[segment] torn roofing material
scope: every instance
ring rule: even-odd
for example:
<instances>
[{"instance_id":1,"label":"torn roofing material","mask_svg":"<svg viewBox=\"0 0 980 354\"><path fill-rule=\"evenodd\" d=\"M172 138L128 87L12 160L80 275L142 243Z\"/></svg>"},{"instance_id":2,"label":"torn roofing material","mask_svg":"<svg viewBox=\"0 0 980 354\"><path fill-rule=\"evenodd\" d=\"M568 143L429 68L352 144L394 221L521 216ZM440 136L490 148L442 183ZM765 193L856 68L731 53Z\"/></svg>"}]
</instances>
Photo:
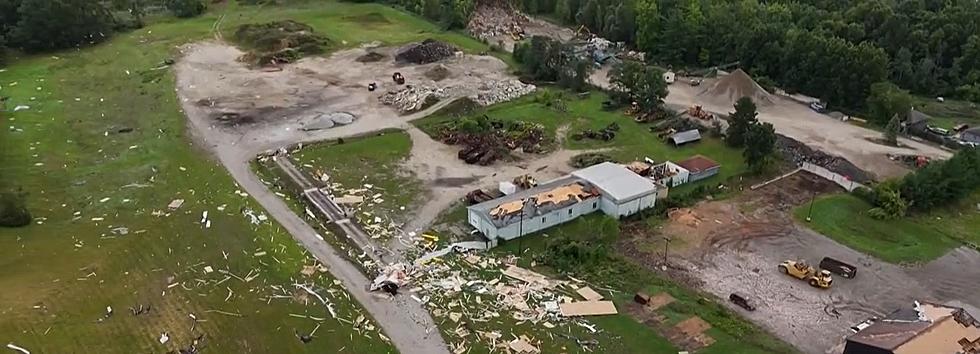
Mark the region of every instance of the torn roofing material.
<instances>
[{"instance_id":1,"label":"torn roofing material","mask_svg":"<svg viewBox=\"0 0 980 354\"><path fill-rule=\"evenodd\" d=\"M650 194L655 193L657 188L655 183L631 171L622 165L610 162L605 162L583 169L572 172L572 175L592 183L611 199L617 202L626 202Z\"/></svg>"},{"instance_id":2,"label":"torn roofing material","mask_svg":"<svg viewBox=\"0 0 980 354\"><path fill-rule=\"evenodd\" d=\"M587 200L591 200L599 196L598 190L591 184L579 178L568 176L532 188L468 207L469 209L480 213L497 227L502 227L519 222L521 207L525 208L524 218L547 214L554 210L567 207Z\"/></svg>"},{"instance_id":3,"label":"torn roofing material","mask_svg":"<svg viewBox=\"0 0 980 354\"><path fill-rule=\"evenodd\" d=\"M928 349L932 353L945 353L952 354L958 352L962 348L958 342L964 339L970 342L980 340L980 324L962 308L923 302L916 302L914 307L899 309L883 319L847 338L848 342L858 343L892 352L903 352L916 353Z\"/></svg>"}]
</instances>

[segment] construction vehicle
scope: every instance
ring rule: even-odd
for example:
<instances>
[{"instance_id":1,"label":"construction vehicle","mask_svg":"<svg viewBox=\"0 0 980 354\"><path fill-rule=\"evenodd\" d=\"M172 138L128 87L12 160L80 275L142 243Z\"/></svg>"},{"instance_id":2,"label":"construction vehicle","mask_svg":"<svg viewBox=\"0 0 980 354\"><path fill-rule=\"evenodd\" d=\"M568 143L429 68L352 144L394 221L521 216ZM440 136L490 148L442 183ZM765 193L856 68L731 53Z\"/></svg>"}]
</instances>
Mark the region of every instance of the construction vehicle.
<instances>
[{"instance_id":1,"label":"construction vehicle","mask_svg":"<svg viewBox=\"0 0 980 354\"><path fill-rule=\"evenodd\" d=\"M405 83L405 79L403 75L399 72L395 72L392 76L392 78L395 83L399 85L401 85Z\"/></svg>"},{"instance_id":2,"label":"construction vehicle","mask_svg":"<svg viewBox=\"0 0 980 354\"><path fill-rule=\"evenodd\" d=\"M367 87L369 91L375 91L377 87L376 83L371 82Z\"/></svg>"},{"instance_id":3,"label":"construction vehicle","mask_svg":"<svg viewBox=\"0 0 980 354\"><path fill-rule=\"evenodd\" d=\"M826 289L832 285L832 277L830 271L826 270L818 270L808 264L804 261L798 261L786 260L779 265L778 267L781 272L789 275L801 280L806 280L810 286Z\"/></svg>"},{"instance_id":4,"label":"construction vehicle","mask_svg":"<svg viewBox=\"0 0 980 354\"><path fill-rule=\"evenodd\" d=\"M693 106L689 107L686 113L692 117L704 120L709 120L715 117L710 113L704 110L702 106L698 105Z\"/></svg>"},{"instance_id":5,"label":"construction vehicle","mask_svg":"<svg viewBox=\"0 0 980 354\"><path fill-rule=\"evenodd\" d=\"M538 185L538 183L530 174L526 174L514 178L512 182L513 184L522 189L529 189L534 187Z\"/></svg>"}]
</instances>

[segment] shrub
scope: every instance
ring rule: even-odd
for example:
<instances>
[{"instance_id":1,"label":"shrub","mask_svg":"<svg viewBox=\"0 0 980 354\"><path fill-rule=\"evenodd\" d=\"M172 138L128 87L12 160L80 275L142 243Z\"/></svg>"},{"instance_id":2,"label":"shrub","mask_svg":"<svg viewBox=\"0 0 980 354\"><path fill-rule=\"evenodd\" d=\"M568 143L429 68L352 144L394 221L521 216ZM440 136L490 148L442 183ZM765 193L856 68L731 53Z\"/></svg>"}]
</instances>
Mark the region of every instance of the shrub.
<instances>
[{"instance_id":1,"label":"shrub","mask_svg":"<svg viewBox=\"0 0 980 354\"><path fill-rule=\"evenodd\" d=\"M165 4L166 8L177 17L186 18L194 17L204 13L206 9L206 4L200 0L167 0Z\"/></svg>"},{"instance_id":2,"label":"shrub","mask_svg":"<svg viewBox=\"0 0 980 354\"><path fill-rule=\"evenodd\" d=\"M27 225L32 221L32 216L26 207L23 192L18 191L16 192L0 192L0 226L5 227L18 227Z\"/></svg>"}]
</instances>

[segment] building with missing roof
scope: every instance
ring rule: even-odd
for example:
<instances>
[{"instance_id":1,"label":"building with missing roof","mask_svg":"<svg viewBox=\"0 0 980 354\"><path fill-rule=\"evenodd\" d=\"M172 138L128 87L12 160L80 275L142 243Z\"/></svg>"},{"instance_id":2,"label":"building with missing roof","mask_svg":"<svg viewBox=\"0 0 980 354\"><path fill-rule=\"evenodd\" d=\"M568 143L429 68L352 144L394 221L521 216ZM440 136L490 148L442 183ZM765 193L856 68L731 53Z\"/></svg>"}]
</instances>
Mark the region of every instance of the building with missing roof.
<instances>
[{"instance_id":1,"label":"building with missing roof","mask_svg":"<svg viewBox=\"0 0 980 354\"><path fill-rule=\"evenodd\" d=\"M960 307L923 302L915 302L914 306L897 310L886 317L863 329L847 338L843 354L980 354L980 324L967 311Z\"/></svg>"},{"instance_id":2,"label":"building with missing roof","mask_svg":"<svg viewBox=\"0 0 980 354\"><path fill-rule=\"evenodd\" d=\"M616 218L627 216L654 206L656 200L658 188L654 182L637 174L618 164L606 162L573 172L569 175L532 188L468 207L468 222L492 242L500 240L510 240L576 219L581 216L600 210L606 214Z\"/></svg>"}]
</instances>

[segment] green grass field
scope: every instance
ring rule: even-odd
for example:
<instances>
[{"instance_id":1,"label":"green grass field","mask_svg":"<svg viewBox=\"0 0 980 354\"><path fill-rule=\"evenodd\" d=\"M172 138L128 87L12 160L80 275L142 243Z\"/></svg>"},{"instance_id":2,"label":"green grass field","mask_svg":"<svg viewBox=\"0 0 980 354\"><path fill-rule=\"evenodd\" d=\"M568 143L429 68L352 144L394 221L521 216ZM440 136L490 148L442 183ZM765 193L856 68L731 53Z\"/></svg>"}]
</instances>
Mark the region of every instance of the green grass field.
<instances>
[{"instance_id":1,"label":"green grass field","mask_svg":"<svg viewBox=\"0 0 980 354\"><path fill-rule=\"evenodd\" d=\"M933 98L915 97L913 101L913 108L929 115L933 118L929 123L947 129L951 129L959 124L967 124L972 127L980 125L980 105L966 101L952 100L946 100L942 103L938 102Z\"/></svg>"},{"instance_id":2,"label":"green grass field","mask_svg":"<svg viewBox=\"0 0 980 354\"><path fill-rule=\"evenodd\" d=\"M818 198L814 203L810 224L804 221L809 210L809 204L798 207L794 212L796 219L815 230L849 247L892 263L909 263L926 262L941 256L951 249L966 243L976 246L980 244L980 214L975 204L980 202L980 195L975 195L961 205L945 210L936 211L928 214L911 216L897 220L877 220L866 215L866 211L873 206L850 194L838 194Z\"/></svg>"},{"instance_id":3,"label":"green grass field","mask_svg":"<svg viewBox=\"0 0 980 354\"><path fill-rule=\"evenodd\" d=\"M408 158L413 143L405 131L389 131L365 137L346 139L342 145L334 141L307 146L293 156L301 163L304 170L312 175L318 171L325 173L330 176L328 184L340 183L339 190L368 189L360 194L365 197L365 201L357 209L360 219L372 219L376 216L402 221L408 210L412 210L412 206L423 199L424 193L421 182L399 166L400 162ZM382 194L380 203L375 203L372 197L377 194Z\"/></svg>"},{"instance_id":4,"label":"green grass field","mask_svg":"<svg viewBox=\"0 0 980 354\"><path fill-rule=\"evenodd\" d=\"M214 38L211 27L222 16L222 33L228 37L238 24L290 18L310 24L345 48L375 40L395 44L432 37L449 41L470 52L485 51L486 46L459 33L441 32L436 25L400 11L374 4L311 2L291 7L242 7L232 4L217 7L204 16L187 20L163 19L143 29L119 35L105 43L86 49L11 59L3 75L0 95L9 96L8 106L29 105L30 110L0 113L6 127L0 133L0 185L23 188L37 223L25 228L0 229L0 288L0 337L38 353L84 351L114 353L162 352L188 346L193 337L204 333L207 352L336 352L345 350L367 353L395 351L375 333L333 320L322 306L274 296L293 295L302 265L311 263L304 250L273 222L250 223L243 210L261 211L251 199L236 193L236 186L223 169L190 143L174 89L174 80L169 68L156 69L166 59L178 56L177 47L185 43ZM324 296L334 302L339 316L350 321L362 314L325 273L314 280ZM294 331L308 332L321 323L313 342L304 346L294 337ZM133 317L126 308L140 304L153 306L149 314ZM169 211L166 205L177 198L186 200L177 211ZM109 305L116 311L113 317L100 320ZM210 229L200 221L205 210L209 213ZM157 341L163 332L171 338L165 345ZM191 315L201 320L194 326Z\"/></svg>"},{"instance_id":5,"label":"green grass field","mask_svg":"<svg viewBox=\"0 0 980 354\"><path fill-rule=\"evenodd\" d=\"M740 150L728 147L719 139L706 136L701 141L679 147L675 147L657 138L655 134L649 131L649 125L636 123L621 111L602 111L602 102L609 98L602 92L593 92L583 99L567 93L563 96L567 111L562 112L547 106L541 96L559 94L563 91L553 88L539 88L538 93L512 101L495 105L484 109L477 109L469 114L473 116L486 114L492 118L508 121L515 120L523 120L542 124L553 141L559 128L567 125L569 136L584 129L600 129L614 122L620 125L620 130L615 138L608 142L585 139L578 141L568 138L564 140L564 147L572 149L589 149L610 148L609 155L622 162L642 160L645 156L657 161L671 160L676 162L698 154L705 155L722 165L720 174L698 183L686 184L676 188L670 193L682 193L701 183L723 183L731 178L746 172L747 168ZM442 123L456 119L455 113L441 112L412 123L429 134L433 136Z\"/></svg>"},{"instance_id":6,"label":"green grass field","mask_svg":"<svg viewBox=\"0 0 980 354\"><path fill-rule=\"evenodd\" d=\"M666 292L677 300L657 311L669 319L669 323L673 324L696 315L713 325L706 333L717 341L698 353L796 353L795 349L760 329L718 303L712 296L697 292L658 276L627 258L619 255L613 249L619 236L619 221L600 215L590 215L500 246L494 251L500 254L520 254L519 250L524 248L523 259L524 265L536 258L540 271L551 274L558 272L546 265L548 260L539 256L553 242L585 241L596 247L606 248L605 258L582 266L583 270L571 276L620 291L613 299L622 314L594 318L595 322L609 330L617 329L626 332L650 333L642 336L625 335L616 343L612 352L621 353L673 353L677 351L671 344L628 315L621 312L625 305L633 301L633 294L640 291L650 295Z\"/></svg>"}]
</instances>

